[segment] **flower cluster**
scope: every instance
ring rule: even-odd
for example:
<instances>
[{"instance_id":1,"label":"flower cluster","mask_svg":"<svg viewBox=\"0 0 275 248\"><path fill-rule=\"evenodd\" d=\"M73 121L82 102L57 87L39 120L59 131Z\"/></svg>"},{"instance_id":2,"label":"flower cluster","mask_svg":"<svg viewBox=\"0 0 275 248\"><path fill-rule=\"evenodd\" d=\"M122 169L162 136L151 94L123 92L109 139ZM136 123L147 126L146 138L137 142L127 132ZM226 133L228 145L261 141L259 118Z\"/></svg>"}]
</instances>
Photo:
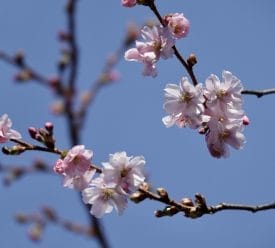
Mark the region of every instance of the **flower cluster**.
<instances>
[{"instance_id":1,"label":"flower cluster","mask_svg":"<svg viewBox=\"0 0 275 248\"><path fill-rule=\"evenodd\" d=\"M145 179L145 177L142 171L145 161L142 156L132 157L127 156L126 152L119 152L110 155L109 162L103 162L103 168L99 176L94 178L96 171L95 167L90 162L93 154L91 150L86 150L83 145L79 145L72 148L63 159L58 159L54 167L55 172L64 176L65 177L63 185L66 187L73 188L79 191L82 191L83 201L87 204L91 204L91 214L99 218L100 218L106 213L110 213L115 208L118 214L122 214L127 205L127 198L130 194L134 193Z\"/></svg>"},{"instance_id":2,"label":"flower cluster","mask_svg":"<svg viewBox=\"0 0 275 248\"><path fill-rule=\"evenodd\" d=\"M165 16L164 20L165 26L159 25L151 26L153 27L145 26L141 31L141 35L144 41L136 41L136 47L128 50L125 54L125 59L129 61L136 61L144 64L143 76L149 76L156 77L157 75L156 63L160 58L167 59L173 56L174 52L173 48L175 44L176 39L182 38L186 36L189 30L190 25L188 20L182 14L176 13Z\"/></svg>"},{"instance_id":3,"label":"flower cluster","mask_svg":"<svg viewBox=\"0 0 275 248\"><path fill-rule=\"evenodd\" d=\"M248 124L249 121L242 108L242 102L241 93L243 87L239 79L227 71L223 71L222 76L222 83L216 75L210 75L206 80L204 88L201 84L194 86L184 76L179 85L171 84L166 85L165 92L165 98L164 109L169 115L163 118L163 122L168 128L175 124L180 127L184 127L188 126L192 128L199 128L199 132L205 134L207 146L211 155L218 158L223 157L227 157L229 153L228 145L238 149L242 148L245 138L242 132L243 126Z\"/></svg>"},{"instance_id":4,"label":"flower cluster","mask_svg":"<svg viewBox=\"0 0 275 248\"><path fill-rule=\"evenodd\" d=\"M0 143L4 143L10 140L11 139L21 139L22 137L20 133L18 131L11 129L12 125L12 121L9 118L7 114L3 114L0 118Z\"/></svg>"}]
</instances>

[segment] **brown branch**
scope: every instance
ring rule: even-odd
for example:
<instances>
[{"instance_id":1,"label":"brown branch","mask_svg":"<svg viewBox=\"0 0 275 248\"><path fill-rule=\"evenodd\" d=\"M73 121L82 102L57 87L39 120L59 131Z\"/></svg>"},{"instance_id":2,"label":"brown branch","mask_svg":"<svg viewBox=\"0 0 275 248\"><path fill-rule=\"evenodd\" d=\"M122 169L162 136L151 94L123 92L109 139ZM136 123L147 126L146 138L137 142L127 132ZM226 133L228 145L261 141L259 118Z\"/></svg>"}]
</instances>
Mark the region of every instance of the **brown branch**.
<instances>
[{"instance_id":1,"label":"brown branch","mask_svg":"<svg viewBox=\"0 0 275 248\"><path fill-rule=\"evenodd\" d=\"M273 203L261 205L254 205L256 206L246 205L234 204L222 203L215 206L212 206L208 207L209 212L207 213L212 214L213 214L220 211L227 210L237 210L248 211L254 213L259 212L257 211L262 211L274 209L275 211L275 202Z\"/></svg>"},{"instance_id":2,"label":"brown branch","mask_svg":"<svg viewBox=\"0 0 275 248\"><path fill-rule=\"evenodd\" d=\"M217 205L209 206L207 205L206 200L202 195L197 193L195 196L195 200L193 201L189 198L183 198L179 203L174 200L170 199L167 192L163 188L159 188L155 191L158 193L154 193L149 190L148 183L139 188L139 191L134 195L130 198L135 202L138 203L143 200L147 198L153 200L166 204L166 207L162 210L157 210L155 213L156 217L172 216L182 211L186 217L193 218L198 218L204 215L209 214L214 214L222 211L227 210L248 211L254 213L261 211L263 211L275 209L275 202L267 204L259 205L245 205L239 204L221 203Z\"/></svg>"},{"instance_id":3,"label":"brown branch","mask_svg":"<svg viewBox=\"0 0 275 248\"><path fill-rule=\"evenodd\" d=\"M53 172L52 168L42 161L41 160L37 160L30 166L22 166L8 165L4 165L0 164L0 173L6 174L5 175L3 181L4 185L7 186L11 185L15 180L17 180L25 175L32 173L49 173Z\"/></svg>"},{"instance_id":4,"label":"brown branch","mask_svg":"<svg viewBox=\"0 0 275 248\"><path fill-rule=\"evenodd\" d=\"M66 7L68 30L70 38L69 42L71 59L70 64L70 69L68 81L68 94L64 95L65 105L65 111L67 122L69 127L69 131L71 143L72 146L79 144L80 140L80 134L81 128L77 119L78 117L74 109L74 99L76 95L76 90L75 88L77 76L78 62L79 52L77 47L76 36L76 6L79 0L68 0ZM90 220L90 224L91 228L95 234L94 238L95 237L99 243L102 248L108 248L109 246L105 235L102 229L100 222L87 211ZM83 204L88 211L91 206ZM81 193L80 196L81 199Z\"/></svg>"},{"instance_id":5,"label":"brown branch","mask_svg":"<svg viewBox=\"0 0 275 248\"><path fill-rule=\"evenodd\" d=\"M14 139L10 139L10 141L11 141L21 146L17 148L21 148L20 147L25 150L22 151L41 151L51 153L62 155L63 153L63 151L58 149L59 148L51 148L44 146L40 146L31 144L21 140Z\"/></svg>"},{"instance_id":6,"label":"brown branch","mask_svg":"<svg viewBox=\"0 0 275 248\"><path fill-rule=\"evenodd\" d=\"M263 96L271 94L275 94L275 88L270 88L272 89L258 90L244 90L243 89L242 94L250 95L254 95L258 97L259 98Z\"/></svg>"}]
</instances>

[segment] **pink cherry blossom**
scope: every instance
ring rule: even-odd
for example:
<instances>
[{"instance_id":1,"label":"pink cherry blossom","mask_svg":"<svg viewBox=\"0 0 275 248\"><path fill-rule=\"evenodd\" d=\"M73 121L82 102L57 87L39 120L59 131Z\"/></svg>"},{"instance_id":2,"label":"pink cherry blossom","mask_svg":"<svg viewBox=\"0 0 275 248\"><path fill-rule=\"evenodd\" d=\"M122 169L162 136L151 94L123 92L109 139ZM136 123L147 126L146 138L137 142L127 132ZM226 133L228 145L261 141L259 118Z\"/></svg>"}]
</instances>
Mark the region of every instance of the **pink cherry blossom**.
<instances>
[{"instance_id":1,"label":"pink cherry blossom","mask_svg":"<svg viewBox=\"0 0 275 248\"><path fill-rule=\"evenodd\" d=\"M127 205L127 199L125 194L121 194L115 184L111 183L112 184L107 184L104 180L103 175L91 181L90 187L85 188L82 192L82 198L85 204L91 204L91 208L90 213L96 217L101 218L104 214L112 212L114 207L120 216L122 214Z\"/></svg>"},{"instance_id":2,"label":"pink cherry blossom","mask_svg":"<svg viewBox=\"0 0 275 248\"><path fill-rule=\"evenodd\" d=\"M121 0L121 4L125 7L134 7L136 5L137 1L135 0Z\"/></svg>"},{"instance_id":3,"label":"pink cherry blossom","mask_svg":"<svg viewBox=\"0 0 275 248\"><path fill-rule=\"evenodd\" d=\"M243 87L239 79L232 74L231 72L227 71L223 71L222 74L223 81L221 82L217 76L213 74L210 75L206 80L205 85L206 83L206 88L204 94L206 96L207 100L207 106L219 105L222 108L220 109L224 109L228 108L228 104L230 104L232 108L239 108L238 106L242 104L242 101L241 92L243 89Z\"/></svg>"},{"instance_id":4,"label":"pink cherry blossom","mask_svg":"<svg viewBox=\"0 0 275 248\"><path fill-rule=\"evenodd\" d=\"M73 188L80 191L87 187L89 183L94 175L96 171L91 166L91 159L94 153L90 150L86 150L84 145L78 145L69 150L64 159L58 159L54 167L55 172L64 176L64 180L63 185L64 187Z\"/></svg>"},{"instance_id":5,"label":"pink cherry blossom","mask_svg":"<svg viewBox=\"0 0 275 248\"><path fill-rule=\"evenodd\" d=\"M164 22L166 23L169 30L173 35L176 38L181 38L186 37L189 31L190 25L190 23L188 19L184 17L183 13L173 13L175 14L170 14L165 16L164 18Z\"/></svg>"},{"instance_id":6,"label":"pink cherry blossom","mask_svg":"<svg viewBox=\"0 0 275 248\"><path fill-rule=\"evenodd\" d=\"M181 127L188 126L192 128L196 128L204 122L208 122L208 116L203 115L205 98L204 98L201 84L194 86L190 83L186 77L183 77L179 85L173 84L167 84L165 90L165 102L163 107L168 114L169 115L163 118L163 123L168 127L169 127L175 124Z\"/></svg>"},{"instance_id":7,"label":"pink cherry blossom","mask_svg":"<svg viewBox=\"0 0 275 248\"><path fill-rule=\"evenodd\" d=\"M175 43L175 39L171 35L167 28L162 27L161 25L150 27L146 26L141 30L141 34L144 41L136 41L136 48L132 48L125 52L125 59L129 61L136 61L144 64L143 76L150 76L155 77L157 74L156 64L158 60L162 57L163 59L167 59L173 56L174 52L172 48Z\"/></svg>"},{"instance_id":8,"label":"pink cherry blossom","mask_svg":"<svg viewBox=\"0 0 275 248\"><path fill-rule=\"evenodd\" d=\"M15 130L11 129L12 125L12 121L9 118L7 114L3 114L0 118L0 143L4 143L10 140L11 139L21 139L22 137L20 133Z\"/></svg>"},{"instance_id":9,"label":"pink cherry blossom","mask_svg":"<svg viewBox=\"0 0 275 248\"><path fill-rule=\"evenodd\" d=\"M144 183L145 177L142 171L143 167L145 163L144 157L140 156L134 157L128 157L125 151L121 152L118 152L114 154L110 154L109 162L102 163L104 167L103 171L104 181L110 183L115 183L122 193L129 194L134 192L137 190L141 183Z\"/></svg>"},{"instance_id":10,"label":"pink cherry blossom","mask_svg":"<svg viewBox=\"0 0 275 248\"><path fill-rule=\"evenodd\" d=\"M223 119L223 117L212 116L208 124L209 130L206 136L206 140L209 151L211 155L217 158L224 157L229 157L229 151L228 144L236 149L242 148L245 141L245 137L242 132L243 128L242 124L236 118L235 120Z\"/></svg>"}]
</instances>

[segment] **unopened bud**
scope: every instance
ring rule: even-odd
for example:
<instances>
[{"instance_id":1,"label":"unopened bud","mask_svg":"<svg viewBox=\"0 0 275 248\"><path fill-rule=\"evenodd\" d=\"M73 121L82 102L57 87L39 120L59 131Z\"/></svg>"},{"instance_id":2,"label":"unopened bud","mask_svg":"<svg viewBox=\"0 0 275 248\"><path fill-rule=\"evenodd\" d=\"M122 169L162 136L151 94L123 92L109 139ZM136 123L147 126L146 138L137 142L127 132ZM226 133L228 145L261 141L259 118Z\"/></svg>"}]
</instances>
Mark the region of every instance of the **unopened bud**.
<instances>
[{"instance_id":1,"label":"unopened bud","mask_svg":"<svg viewBox=\"0 0 275 248\"><path fill-rule=\"evenodd\" d=\"M71 34L65 31L59 31L58 34L58 39L61 41L70 41L72 37Z\"/></svg>"},{"instance_id":2,"label":"unopened bud","mask_svg":"<svg viewBox=\"0 0 275 248\"><path fill-rule=\"evenodd\" d=\"M44 125L45 129L51 134L52 134L54 126L53 123L49 122L46 122Z\"/></svg>"},{"instance_id":3,"label":"unopened bud","mask_svg":"<svg viewBox=\"0 0 275 248\"><path fill-rule=\"evenodd\" d=\"M177 208L174 206L169 206L167 207L166 207L164 211L167 216L172 216L178 213L179 212Z\"/></svg>"},{"instance_id":4,"label":"unopened bud","mask_svg":"<svg viewBox=\"0 0 275 248\"><path fill-rule=\"evenodd\" d=\"M243 118L243 125L249 125L250 124L250 120L249 120L248 116L245 115Z\"/></svg>"},{"instance_id":5,"label":"unopened bud","mask_svg":"<svg viewBox=\"0 0 275 248\"><path fill-rule=\"evenodd\" d=\"M186 206L190 206L190 207L194 206L194 204L192 200L193 199L187 198L183 198L181 201L182 204Z\"/></svg>"},{"instance_id":6,"label":"unopened bud","mask_svg":"<svg viewBox=\"0 0 275 248\"><path fill-rule=\"evenodd\" d=\"M161 217L166 216L163 211L159 210L156 210L154 213L155 217L159 217L157 218Z\"/></svg>"},{"instance_id":7,"label":"unopened bud","mask_svg":"<svg viewBox=\"0 0 275 248\"><path fill-rule=\"evenodd\" d=\"M26 69L24 69L14 76L14 80L18 82L24 82L29 80L32 79L33 76L31 71Z\"/></svg>"},{"instance_id":8,"label":"unopened bud","mask_svg":"<svg viewBox=\"0 0 275 248\"><path fill-rule=\"evenodd\" d=\"M37 133L37 129L33 127L29 127L28 130L29 134L31 138L35 139L35 137Z\"/></svg>"},{"instance_id":9,"label":"unopened bud","mask_svg":"<svg viewBox=\"0 0 275 248\"><path fill-rule=\"evenodd\" d=\"M23 224L27 222L28 220L27 216L24 214L20 213L15 215L15 220L19 223Z\"/></svg>"},{"instance_id":10,"label":"unopened bud","mask_svg":"<svg viewBox=\"0 0 275 248\"><path fill-rule=\"evenodd\" d=\"M45 206L42 210L43 214L45 215L48 220L55 222L57 220L57 216L55 212L52 208L46 207Z\"/></svg>"},{"instance_id":11,"label":"unopened bud","mask_svg":"<svg viewBox=\"0 0 275 248\"><path fill-rule=\"evenodd\" d=\"M145 194L139 191L138 191L134 193L130 196L130 200L134 202L134 203L138 203L146 199L147 198Z\"/></svg>"},{"instance_id":12,"label":"unopened bud","mask_svg":"<svg viewBox=\"0 0 275 248\"><path fill-rule=\"evenodd\" d=\"M192 68L197 62L197 59L195 54L190 54L187 60L188 66L189 64Z\"/></svg>"},{"instance_id":13,"label":"unopened bud","mask_svg":"<svg viewBox=\"0 0 275 248\"><path fill-rule=\"evenodd\" d=\"M156 190L158 195L163 199L168 200L169 200L169 197L167 191L163 188L157 188Z\"/></svg>"},{"instance_id":14,"label":"unopened bud","mask_svg":"<svg viewBox=\"0 0 275 248\"><path fill-rule=\"evenodd\" d=\"M24 64L24 56L25 58L23 51L19 51L15 53L14 58L14 62L19 66L23 66Z\"/></svg>"},{"instance_id":15,"label":"unopened bud","mask_svg":"<svg viewBox=\"0 0 275 248\"><path fill-rule=\"evenodd\" d=\"M29 229L28 235L31 240L36 242L40 241L42 236L43 230L43 226L40 224L38 223L36 224Z\"/></svg>"},{"instance_id":16,"label":"unopened bud","mask_svg":"<svg viewBox=\"0 0 275 248\"><path fill-rule=\"evenodd\" d=\"M7 155L19 155L25 151L26 149L26 148L20 145L16 145L11 147L5 147L7 146L2 147L2 152Z\"/></svg>"}]
</instances>

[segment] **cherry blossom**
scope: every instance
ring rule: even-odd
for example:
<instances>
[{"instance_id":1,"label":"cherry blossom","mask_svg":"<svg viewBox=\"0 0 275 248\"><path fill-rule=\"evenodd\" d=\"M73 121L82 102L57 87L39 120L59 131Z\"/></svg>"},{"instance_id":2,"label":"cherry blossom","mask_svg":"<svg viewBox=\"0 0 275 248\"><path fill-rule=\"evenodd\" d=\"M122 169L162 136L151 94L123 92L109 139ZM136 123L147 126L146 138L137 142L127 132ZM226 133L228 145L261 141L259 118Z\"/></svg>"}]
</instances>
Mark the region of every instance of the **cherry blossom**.
<instances>
[{"instance_id":1,"label":"cherry blossom","mask_svg":"<svg viewBox=\"0 0 275 248\"><path fill-rule=\"evenodd\" d=\"M169 30L175 38L179 39L180 38L186 37L189 31L190 25L190 23L188 19L184 17L183 13L175 13L173 14L169 14L164 17L164 22L166 23Z\"/></svg>"},{"instance_id":2,"label":"cherry blossom","mask_svg":"<svg viewBox=\"0 0 275 248\"><path fill-rule=\"evenodd\" d=\"M125 151L122 152L118 152L114 154L110 154L109 161L102 163L104 167L103 174L105 182L114 182L117 186L122 192L127 194L132 193L137 190L141 183L144 183L145 177L142 171L144 164L145 166L145 161L143 156L132 157L128 157Z\"/></svg>"},{"instance_id":3,"label":"cherry blossom","mask_svg":"<svg viewBox=\"0 0 275 248\"><path fill-rule=\"evenodd\" d=\"M192 128L196 128L204 122L208 122L208 116L203 115L205 98L204 98L201 84L194 86L190 83L186 77L183 77L179 85L173 84L167 84L165 90L165 102L163 106L165 110L169 115L162 119L166 127L170 127L175 124L181 127L188 126Z\"/></svg>"},{"instance_id":4,"label":"cherry blossom","mask_svg":"<svg viewBox=\"0 0 275 248\"><path fill-rule=\"evenodd\" d=\"M225 157L229 157L229 151L228 144L236 149L242 148L245 142L245 137L242 132L243 130L243 110L237 111L232 111L228 110L227 112L218 111L220 110L216 109L210 114L211 118L207 125L209 129L205 136L206 140L207 146L211 155L217 158Z\"/></svg>"},{"instance_id":5,"label":"cherry blossom","mask_svg":"<svg viewBox=\"0 0 275 248\"><path fill-rule=\"evenodd\" d=\"M4 143L10 140L11 139L21 139L22 137L20 133L18 131L11 129L12 125L12 121L9 118L7 114L3 114L0 118L0 143Z\"/></svg>"},{"instance_id":6,"label":"cherry blossom","mask_svg":"<svg viewBox=\"0 0 275 248\"><path fill-rule=\"evenodd\" d=\"M132 48L125 52L125 59L129 61L136 61L144 64L143 76L149 76L156 77L157 75L156 63L160 58L167 59L173 56L174 52L172 48L175 43L175 39L171 35L168 29L159 25L151 27L145 26L141 31L141 35L144 41L144 42L140 41L136 41L136 48Z\"/></svg>"},{"instance_id":7,"label":"cherry blossom","mask_svg":"<svg viewBox=\"0 0 275 248\"><path fill-rule=\"evenodd\" d=\"M224 110L230 106L227 105L231 105L231 108L239 108L242 103L241 92L243 89L243 87L239 79L232 74L231 72L227 71L223 71L222 74L223 81L221 82L217 76L213 74L212 74L207 78L205 83L206 87L204 94L206 96L207 100L207 105L210 106L215 106L219 105Z\"/></svg>"},{"instance_id":8,"label":"cherry blossom","mask_svg":"<svg viewBox=\"0 0 275 248\"><path fill-rule=\"evenodd\" d=\"M122 214L127 205L127 198L125 194L121 194L118 189L114 183L109 184L105 182L103 176L99 176L99 177L91 181L90 187L86 188L82 191L82 198L85 203L91 205L90 213L96 217L101 218L104 214L112 212L113 208L117 211L120 216Z\"/></svg>"},{"instance_id":9,"label":"cherry blossom","mask_svg":"<svg viewBox=\"0 0 275 248\"><path fill-rule=\"evenodd\" d=\"M89 183L94 175L96 171L91 167L91 163L90 161L94 153L90 150L85 149L85 145L78 145L69 150L64 159L58 159L54 167L55 172L64 176L64 180L63 185L64 187L73 188L80 191L87 187Z\"/></svg>"}]
</instances>

